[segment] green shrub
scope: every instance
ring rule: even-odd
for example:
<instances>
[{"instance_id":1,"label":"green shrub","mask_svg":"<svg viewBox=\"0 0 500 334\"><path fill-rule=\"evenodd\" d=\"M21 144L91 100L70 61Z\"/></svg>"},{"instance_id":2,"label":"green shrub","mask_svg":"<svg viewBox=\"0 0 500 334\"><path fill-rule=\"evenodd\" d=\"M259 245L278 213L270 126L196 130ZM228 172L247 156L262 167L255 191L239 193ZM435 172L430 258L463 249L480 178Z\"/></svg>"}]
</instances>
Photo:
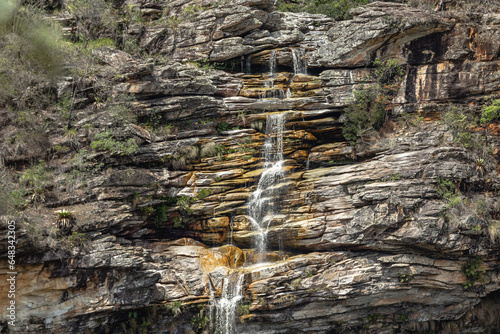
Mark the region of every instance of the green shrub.
<instances>
[{"instance_id":1,"label":"green shrub","mask_svg":"<svg viewBox=\"0 0 500 334\"><path fill-rule=\"evenodd\" d=\"M229 129L230 125L228 123L224 122L223 122L219 124L218 123L216 130L217 130L217 134L220 135L223 133L221 132L227 131Z\"/></svg>"},{"instance_id":2,"label":"green shrub","mask_svg":"<svg viewBox=\"0 0 500 334\"><path fill-rule=\"evenodd\" d=\"M54 98L48 89L40 89L57 76L64 72L63 65L68 62L67 51L61 38L61 30L54 25L49 25L44 14L38 6L26 4L21 6L17 0L2 0L0 4L0 106L7 103L22 108L33 106L39 108L48 102L52 103ZM39 89L27 89L37 87Z\"/></svg>"},{"instance_id":3,"label":"green shrub","mask_svg":"<svg viewBox=\"0 0 500 334\"><path fill-rule=\"evenodd\" d=\"M24 197L26 190L18 184L16 184L15 180L7 173L7 169L0 166L0 203L3 203L0 206L0 216L13 213L24 204Z\"/></svg>"},{"instance_id":4,"label":"green shrub","mask_svg":"<svg viewBox=\"0 0 500 334\"><path fill-rule=\"evenodd\" d=\"M378 83L382 85L389 85L398 82L405 74L403 68L401 67L396 59L390 59L382 60L378 59L373 62L373 65L376 67L373 73L373 76Z\"/></svg>"},{"instance_id":5,"label":"green shrub","mask_svg":"<svg viewBox=\"0 0 500 334\"><path fill-rule=\"evenodd\" d=\"M343 126L342 131L345 139L351 143L351 145L355 145L358 139L372 130L378 130L384 123L386 116L385 104L378 101L375 92L371 90L363 90L354 93L354 102L348 106L345 111L345 115L346 119Z\"/></svg>"},{"instance_id":6,"label":"green shrub","mask_svg":"<svg viewBox=\"0 0 500 334\"><path fill-rule=\"evenodd\" d=\"M491 105L483 107L482 114L480 120L480 125L484 125L493 121L500 118L500 100L494 100Z\"/></svg>"},{"instance_id":7,"label":"green shrub","mask_svg":"<svg viewBox=\"0 0 500 334\"><path fill-rule=\"evenodd\" d=\"M173 220L174 224L174 228L184 228L184 225L182 224L183 220L182 217L174 217Z\"/></svg>"},{"instance_id":8,"label":"green shrub","mask_svg":"<svg viewBox=\"0 0 500 334\"><path fill-rule=\"evenodd\" d=\"M482 267L483 261L482 257L476 257L476 258L468 260L461 269L462 273L466 276L467 280L464 284L464 288L467 290L472 288L477 282L482 282L485 280L486 272L485 274L486 269Z\"/></svg>"},{"instance_id":9,"label":"green shrub","mask_svg":"<svg viewBox=\"0 0 500 334\"><path fill-rule=\"evenodd\" d=\"M113 15L112 3L104 0L67 0L65 3L67 9L76 19L76 39L85 42L97 40L105 38L112 38L116 36L118 31L116 22L119 21L117 17Z\"/></svg>"},{"instance_id":10,"label":"green shrub","mask_svg":"<svg viewBox=\"0 0 500 334\"><path fill-rule=\"evenodd\" d=\"M157 207L155 209L154 221L155 225L159 225L165 221L166 221L167 217L167 205L163 203Z\"/></svg>"},{"instance_id":11,"label":"green shrub","mask_svg":"<svg viewBox=\"0 0 500 334\"><path fill-rule=\"evenodd\" d=\"M217 144L214 142L211 141L203 145L202 146L200 152L200 156L203 157L211 157L217 155Z\"/></svg>"},{"instance_id":12,"label":"green shrub","mask_svg":"<svg viewBox=\"0 0 500 334\"><path fill-rule=\"evenodd\" d=\"M179 205L180 210L187 212L189 209L190 205L194 203L196 201L194 198L186 196L182 196L178 198L176 203L178 207Z\"/></svg>"},{"instance_id":13,"label":"green shrub","mask_svg":"<svg viewBox=\"0 0 500 334\"><path fill-rule=\"evenodd\" d=\"M56 211L57 215L58 215L58 219L62 219L71 218L73 217L73 213L68 210L63 209L61 210Z\"/></svg>"},{"instance_id":14,"label":"green shrub","mask_svg":"<svg viewBox=\"0 0 500 334\"><path fill-rule=\"evenodd\" d=\"M485 138L478 133L471 132L471 127L477 126L477 119L463 109L453 105L450 105L446 110L446 111L442 118L442 122L448 126L449 130L453 137L454 142L468 149L475 151L482 151L485 147Z\"/></svg>"},{"instance_id":15,"label":"green shrub","mask_svg":"<svg viewBox=\"0 0 500 334\"><path fill-rule=\"evenodd\" d=\"M97 151L106 151L112 154L127 155L131 155L137 152L138 146L134 139L130 138L125 141L119 141L115 139L113 134L110 130L106 130L95 135L94 141L91 142L91 148Z\"/></svg>"},{"instance_id":16,"label":"green shrub","mask_svg":"<svg viewBox=\"0 0 500 334\"><path fill-rule=\"evenodd\" d=\"M212 190L208 188L204 188L198 192L197 197L199 200L203 200L210 195L211 191Z\"/></svg>"},{"instance_id":17,"label":"green shrub","mask_svg":"<svg viewBox=\"0 0 500 334\"><path fill-rule=\"evenodd\" d=\"M178 315L182 314L182 302L180 301L176 301L171 303L165 304L165 309L175 317L180 316Z\"/></svg>"},{"instance_id":18,"label":"green shrub","mask_svg":"<svg viewBox=\"0 0 500 334\"><path fill-rule=\"evenodd\" d=\"M439 178L437 179L438 183L437 186L436 191L439 197L443 199L448 199L454 196L458 191L453 181L448 179L443 179Z\"/></svg>"},{"instance_id":19,"label":"green shrub","mask_svg":"<svg viewBox=\"0 0 500 334\"><path fill-rule=\"evenodd\" d=\"M369 0L314 0L310 1L290 0L278 0L277 5L277 10L285 12L289 11L292 12L308 12L314 14L323 14L339 20L345 20L351 18L349 14L349 10L369 3Z\"/></svg>"},{"instance_id":20,"label":"green shrub","mask_svg":"<svg viewBox=\"0 0 500 334\"><path fill-rule=\"evenodd\" d=\"M379 130L385 122L390 103L397 91L400 80L404 77L404 72L395 59L389 59L385 60L375 60L373 64L375 68L370 78L375 82L362 90L354 92L354 98L352 103L346 108L345 113L346 120L342 129L344 137L351 145L355 145L357 140L373 130Z\"/></svg>"}]
</instances>

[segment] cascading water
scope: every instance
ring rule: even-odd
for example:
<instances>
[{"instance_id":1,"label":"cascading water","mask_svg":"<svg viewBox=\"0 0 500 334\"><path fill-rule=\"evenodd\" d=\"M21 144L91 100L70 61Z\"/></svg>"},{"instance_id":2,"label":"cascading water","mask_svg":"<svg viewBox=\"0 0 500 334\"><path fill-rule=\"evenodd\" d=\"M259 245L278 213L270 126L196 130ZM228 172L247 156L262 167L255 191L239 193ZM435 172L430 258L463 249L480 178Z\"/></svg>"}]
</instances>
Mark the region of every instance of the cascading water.
<instances>
[{"instance_id":1,"label":"cascading water","mask_svg":"<svg viewBox=\"0 0 500 334\"><path fill-rule=\"evenodd\" d=\"M266 123L266 138L263 146L262 153L264 160L263 170L256 189L252 194L248 203L248 215L256 233L256 250L261 255L267 248L267 237L272 217L277 213L280 194L280 184L284 177L283 133L285 126L285 113L267 114ZM211 332L219 334L236 334L236 326L238 306L243 296L244 273L235 271L224 278L221 296L217 299L215 288L210 286L211 303L213 307L210 310ZM276 77L277 65L277 51L271 51L269 62L269 80L265 82L266 88L274 88L274 81ZM290 88L286 93L280 88L281 93L272 92L272 97L291 97ZM229 243L233 243L233 221L231 216ZM249 57L245 57L246 72L250 73L250 66ZM281 250L283 241L280 237L279 241ZM260 98L267 98L267 95Z\"/></svg>"},{"instance_id":2,"label":"cascading water","mask_svg":"<svg viewBox=\"0 0 500 334\"><path fill-rule=\"evenodd\" d=\"M280 194L280 190L278 186L284 176L283 136L285 120L285 115L281 113L267 115L266 128L266 138L263 148L264 164L262 173L256 189L252 194L248 203L249 216L252 223L257 232L256 249L259 254L267 249L267 236L272 216L277 213L277 204Z\"/></svg>"},{"instance_id":3,"label":"cascading water","mask_svg":"<svg viewBox=\"0 0 500 334\"><path fill-rule=\"evenodd\" d=\"M251 68L251 58L249 56L245 56L245 72L246 74L250 74L252 73Z\"/></svg>"},{"instance_id":4,"label":"cascading water","mask_svg":"<svg viewBox=\"0 0 500 334\"><path fill-rule=\"evenodd\" d=\"M307 62L306 58L305 51L304 49L297 48L293 48L292 51L292 57L294 72L294 74L307 74Z\"/></svg>"},{"instance_id":5,"label":"cascading water","mask_svg":"<svg viewBox=\"0 0 500 334\"><path fill-rule=\"evenodd\" d=\"M286 93L280 88L275 88L274 82L276 77L277 67L277 51L273 50L274 51L270 51L269 58L269 64L268 62L269 69L269 80L264 82L264 87L270 88L270 94L267 94L267 92L260 96L260 98L266 98L266 97L282 99L286 97Z\"/></svg>"},{"instance_id":6,"label":"cascading water","mask_svg":"<svg viewBox=\"0 0 500 334\"><path fill-rule=\"evenodd\" d=\"M243 297L243 287L244 275L241 273L237 272L228 276L224 279L221 298L215 302L216 311L215 309L215 332L218 334L236 334L236 325L237 309L240 301Z\"/></svg>"}]
</instances>

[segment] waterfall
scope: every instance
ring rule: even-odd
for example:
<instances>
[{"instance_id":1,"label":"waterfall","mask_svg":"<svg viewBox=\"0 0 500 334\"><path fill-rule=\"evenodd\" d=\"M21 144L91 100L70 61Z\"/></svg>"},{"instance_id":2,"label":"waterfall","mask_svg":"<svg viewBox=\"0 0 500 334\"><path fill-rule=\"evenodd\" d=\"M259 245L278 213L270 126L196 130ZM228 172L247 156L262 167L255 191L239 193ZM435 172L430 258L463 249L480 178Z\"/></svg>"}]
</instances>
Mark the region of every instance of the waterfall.
<instances>
[{"instance_id":1,"label":"waterfall","mask_svg":"<svg viewBox=\"0 0 500 334\"><path fill-rule=\"evenodd\" d=\"M307 74L307 62L304 49L299 49L295 48L293 49L292 50L292 57L294 72L294 74Z\"/></svg>"},{"instance_id":2,"label":"waterfall","mask_svg":"<svg viewBox=\"0 0 500 334\"><path fill-rule=\"evenodd\" d=\"M271 78L274 78L277 70L277 51L275 50L271 51L270 50L269 59L269 73Z\"/></svg>"},{"instance_id":3,"label":"waterfall","mask_svg":"<svg viewBox=\"0 0 500 334\"><path fill-rule=\"evenodd\" d=\"M229 244L232 245L233 245L233 240L234 228L233 215L231 215L230 218L230 227Z\"/></svg>"},{"instance_id":4,"label":"waterfall","mask_svg":"<svg viewBox=\"0 0 500 334\"><path fill-rule=\"evenodd\" d=\"M279 88L273 89L275 88L274 81L276 77L277 67L277 50L272 50L274 51L270 51L269 58L268 68L269 72L269 80L264 82L264 87L268 88L272 88L269 95L267 91L266 93L260 94L259 98L274 98L283 99L288 96L283 89Z\"/></svg>"},{"instance_id":5,"label":"waterfall","mask_svg":"<svg viewBox=\"0 0 500 334\"><path fill-rule=\"evenodd\" d=\"M246 55L245 58L245 62L246 72L244 73L249 74L253 73L251 71L251 60L250 56Z\"/></svg>"},{"instance_id":6,"label":"waterfall","mask_svg":"<svg viewBox=\"0 0 500 334\"><path fill-rule=\"evenodd\" d=\"M267 249L267 235L272 216L277 213L277 207L280 191L278 186L284 175L283 135L285 120L285 115L281 113L267 115L266 126L266 137L263 149L264 163L263 170L256 189L252 194L248 203L249 216L254 227L258 231L256 243L256 248L259 254Z\"/></svg>"},{"instance_id":7,"label":"waterfall","mask_svg":"<svg viewBox=\"0 0 500 334\"><path fill-rule=\"evenodd\" d=\"M236 328L237 310L239 302L243 297L243 287L244 275L241 273L237 272L228 276L224 279L221 298L215 303L216 309L216 315L215 332L218 334L236 334Z\"/></svg>"}]
</instances>

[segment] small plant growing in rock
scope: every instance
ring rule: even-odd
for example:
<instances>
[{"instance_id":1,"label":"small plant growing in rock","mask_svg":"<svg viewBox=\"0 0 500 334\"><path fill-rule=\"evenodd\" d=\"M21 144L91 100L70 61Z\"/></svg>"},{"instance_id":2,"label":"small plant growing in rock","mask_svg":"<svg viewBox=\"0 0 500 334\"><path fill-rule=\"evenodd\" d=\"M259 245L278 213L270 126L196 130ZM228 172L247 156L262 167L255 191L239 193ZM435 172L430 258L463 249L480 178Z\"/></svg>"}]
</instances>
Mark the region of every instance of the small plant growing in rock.
<instances>
[{"instance_id":1,"label":"small plant growing in rock","mask_svg":"<svg viewBox=\"0 0 500 334\"><path fill-rule=\"evenodd\" d=\"M405 314L400 314L396 316L396 321L399 322L406 322L407 320L407 315Z\"/></svg>"},{"instance_id":2,"label":"small plant growing in rock","mask_svg":"<svg viewBox=\"0 0 500 334\"><path fill-rule=\"evenodd\" d=\"M174 228L184 228L184 225L182 224L183 220L182 217L178 216L179 217L174 217L173 220L174 224Z\"/></svg>"},{"instance_id":3,"label":"small plant growing in rock","mask_svg":"<svg viewBox=\"0 0 500 334\"><path fill-rule=\"evenodd\" d=\"M56 213L58 217L58 219L68 219L73 217L73 213L68 210L63 209L61 210L56 211Z\"/></svg>"},{"instance_id":4,"label":"small plant growing in rock","mask_svg":"<svg viewBox=\"0 0 500 334\"><path fill-rule=\"evenodd\" d=\"M26 186L29 193L31 193L30 200L36 205L40 203L45 201L45 196L46 190L52 178L52 176L45 162L41 162L25 170L25 171L19 180L22 185Z\"/></svg>"},{"instance_id":5,"label":"small plant growing in rock","mask_svg":"<svg viewBox=\"0 0 500 334\"><path fill-rule=\"evenodd\" d=\"M200 156L203 157L211 157L217 155L218 151L217 146L219 146L215 143L213 142L209 142L201 146L200 152Z\"/></svg>"},{"instance_id":6,"label":"small plant growing in rock","mask_svg":"<svg viewBox=\"0 0 500 334\"><path fill-rule=\"evenodd\" d=\"M317 269L315 268L310 268L312 269L308 269L305 274L306 274L307 277L312 277L317 273Z\"/></svg>"},{"instance_id":7,"label":"small plant growing in rock","mask_svg":"<svg viewBox=\"0 0 500 334\"><path fill-rule=\"evenodd\" d=\"M70 231L73 227L75 219L73 213L67 210L63 209L61 210L55 211L56 214L58 218L57 219L55 223L58 229L66 232Z\"/></svg>"},{"instance_id":8,"label":"small plant growing in rock","mask_svg":"<svg viewBox=\"0 0 500 334\"><path fill-rule=\"evenodd\" d=\"M219 135L223 134L221 133L228 130L230 126L228 123L224 122L220 123L219 123L216 128L218 136Z\"/></svg>"},{"instance_id":9,"label":"small plant growing in rock","mask_svg":"<svg viewBox=\"0 0 500 334\"><path fill-rule=\"evenodd\" d=\"M165 304L165 309L175 317L176 317L182 314L183 310L182 309L182 302L180 301L176 301L172 303Z\"/></svg>"},{"instance_id":10,"label":"small plant growing in rock","mask_svg":"<svg viewBox=\"0 0 500 334\"><path fill-rule=\"evenodd\" d=\"M205 198L209 196L212 190L208 188L204 188L198 192L197 197L200 200L204 200Z\"/></svg>"},{"instance_id":11,"label":"small plant growing in rock","mask_svg":"<svg viewBox=\"0 0 500 334\"><path fill-rule=\"evenodd\" d=\"M402 283L406 283L410 281L413 277L413 274L406 274L398 273L397 276L398 276L398 280Z\"/></svg>"},{"instance_id":12,"label":"small plant growing in rock","mask_svg":"<svg viewBox=\"0 0 500 334\"><path fill-rule=\"evenodd\" d=\"M209 323L209 319L207 315L205 315L205 313L204 306L200 305L198 305L199 313L194 316L193 317L190 321L191 325L197 330L202 330L206 328Z\"/></svg>"},{"instance_id":13,"label":"small plant growing in rock","mask_svg":"<svg viewBox=\"0 0 500 334\"><path fill-rule=\"evenodd\" d=\"M476 171L480 177L484 176L484 175L486 171L485 163L485 159L481 158L477 158L475 159L476 167Z\"/></svg>"},{"instance_id":14,"label":"small plant growing in rock","mask_svg":"<svg viewBox=\"0 0 500 334\"><path fill-rule=\"evenodd\" d=\"M461 271L466 277L466 281L464 285L465 290L469 290L473 288L477 282L484 282L486 275L486 268L482 267L483 261L483 257L477 257L469 260L462 266Z\"/></svg>"},{"instance_id":15,"label":"small plant growing in rock","mask_svg":"<svg viewBox=\"0 0 500 334\"><path fill-rule=\"evenodd\" d=\"M243 316L244 315L248 315L250 312L249 307L250 309L250 305L248 304L242 304L238 306L238 314Z\"/></svg>"},{"instance_id":16,"label":"small plant growing in rock","mask_svg":"<svg viewBox=\"0 0 500 334\"><path fill-rule=\"evenodd\" d=\"M74 231L72 233L67 239L71 247L83 247L87 241L87 238L85 234Z\"/></svg>"},{"instance_id":17,"label":"small plant growing in rock","mask_svg":"<svg viewBox=\"0 0 500 334\"><path fill-rule=\"evenodd\" d=\"M97 134L91 144L91 148L97 151L106 151L112 154L118 154L123 156L128 155L134 154L138 150L138 146L134 139L130 138L125 141L120 141L116 140L114 136L110 130L106 130Z\"/></svg>"},{"instance_id":18,"label":"small plant growing in rock","mask_svg":"<svg viewBox=\"0 0 500 334\"><path fill-rule=\"evenodd\" d=\"M291 289L294 291L300 288L302 279L300 278L298 278L294 280L291 283Z\"/></svg>"},{"instance_id":19,"label":"small plant growing in rock","mask_svg":"<svg viewBox=\"0 0 500 334\"><path fill-rule=\"evenodd\" d=\"M483 125L489 124L491 122L500 118L500 100L494 100L491 105L483 107L482 114L480 120L480 124Z\"/></svg>"},{"instance_id":20,"label":"small plant growing in rock","mask_svg":"<svg viewBox=\"0 0 500 334\"><path fill-rule=\"evenodd\" d=\"M190 207L196 200L196 198L194 198L186 196L180 196L182 197L178 197L176 203L180 210L185 213L189 214L193 212L192 211L190 208Z\"/></svg>"},{"instance_id":21,"label":"small plant growing in rock","mask_svg":"<svg viewBox=\"0 0 500 334\"><path fill-rule=\"evenodd\" d=\"M163 203L164 204L162 204L155 208L154 223L157 227L167 219L167 205Z\"/></svg>"}]
</instances>

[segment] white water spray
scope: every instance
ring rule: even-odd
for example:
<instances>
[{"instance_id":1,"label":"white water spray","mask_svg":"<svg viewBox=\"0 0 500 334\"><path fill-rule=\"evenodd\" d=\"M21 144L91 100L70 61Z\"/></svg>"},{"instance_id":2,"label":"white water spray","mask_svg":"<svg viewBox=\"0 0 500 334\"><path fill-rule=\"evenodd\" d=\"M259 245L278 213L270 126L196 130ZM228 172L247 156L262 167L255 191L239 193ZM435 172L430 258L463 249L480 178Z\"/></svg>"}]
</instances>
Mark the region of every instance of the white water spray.
<instances>
[{"instance_id":1,"label":"white water spray","mask_svg":"<svg viewBox=\"0 0 500 334\"><path fill-rule=\"evenodd\" d=\"M292 50L292 57L294 72L294 74L307 74L307 62L305 53L305 49L295 48L293 49Z\"/></svg>"},{"instance_id":2,"label":"white water spray","mask_svg":"<svg viewBox=\"0 0 500 334\"><path fill-rule=\"evenodd\" d=\"M219 300L216 301L215 330L216 334L237 334L236 329L237 309L240 301L243 297L243 287L244 275L238 272L226 277L223 283L222 294Z\"/></svg>"},{"instance_id":3,"label":"white water spray","mask_svg":"<svg viewBox=\"0 0 500 334\"><path fill-rule=\"evenodd\" d=\"M256 249L258 253L264 252L267 247L267 237L272 216L277 213L277 203L280 194L280 190L278 186L284 176L283 134L285 121L285 115L281 113L267 115L266 128L266 137L263 149L264 163L263 170L256 189L252 194L248 203L249 216L254 227L257 231Z\"/></svg>"}]
</instances>

